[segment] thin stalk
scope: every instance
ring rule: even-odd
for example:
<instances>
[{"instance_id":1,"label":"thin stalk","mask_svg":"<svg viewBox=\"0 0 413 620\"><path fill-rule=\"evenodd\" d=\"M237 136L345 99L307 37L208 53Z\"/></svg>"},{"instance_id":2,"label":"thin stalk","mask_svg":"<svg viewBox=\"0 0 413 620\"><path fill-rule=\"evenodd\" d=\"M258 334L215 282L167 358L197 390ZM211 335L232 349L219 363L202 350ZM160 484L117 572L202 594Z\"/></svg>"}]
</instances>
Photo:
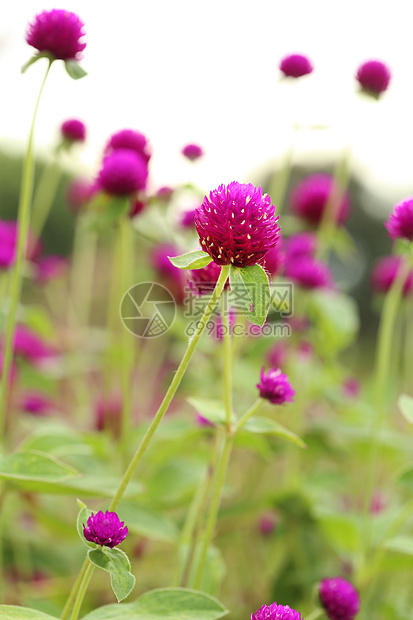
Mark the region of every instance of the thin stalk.
<instances>
[{"instance_id":1,"label":"thin stalk","mask_svg":"<svg viewBox=\"0 0 413 620\"><path fill-rule=\"evenodd\" d=\"M88 568L91 564L87 555L79 573L74 583L61 615L61 620L68 620L71 609L77 596L79 590L84 578L86 572Z\"/></svg>"},{"instance_id":2,"label":"thin stalk","mask_svg":"<svg viewBox=\"0 0 413 620\"><path fill-rule=\"evenodd\" d=\"M87 557L88 564L82 578L80 585L73 608L70 620L77 620L78 618L83 601L87 588L95 568L93 564L92 564Z\"/></svg>"},{"instance_id":3,"label":"thin stalk","mask_svg":"<svg viewBox=\"0 0 413 620\"><path fill-rule=\"evenodd\" d=\"M228 311L225 292L221 296L221 317L224 334L223 335L224 354L223 359L224 392L224 402L226 417L226 426L227 432L230 432L231 426L231 421L233 409L232 398L232 340L230 330Z\"/></svg>"},{"instance_id":4,"label":"thin stalk","mask_svg":"<svg viewBox=\"0 0 413 620\"><path fill-rule=\"evenodd\" d=\"M325 611L320 608L316 608L311 614L306 616L306 620L317 620L325 616Z\"/></svg>"},{"instance_id":5,"label":"thin stalk","mask_svg":"<svg viewBox=\"0 0 413 620\"><path fill-rule=\"evenodd\" d=\"M147 448L151 440L170 404L180 384L192 356L197 346L205 327L209 320L221 294L228 276L229 270L229 264L222 267L218 281L202 317L198 324L194 335L189 342L187 349L160 406L127 469L122 479L115 495L110 505L109 510L114 511L117 507Z\"/></svg>"},{"instance_id":6,"label":"thin stalk","mask_svg":"<svg viewBox=\"0 0 413 620\"><path fill-rule=\"evenodd\" d=\"M247 411L236 423L233 428L233 432L234 434L239 431L250 418L255 415L265 400L259 397Z\"/></svg>"},{"instance_id":7,"label":"thin stalk","mask_svg":"<svg viewBox=\"0 0 413 620\"><path fill-rule=\"evenodd\" d=\"M40 237L52 207L62 174L62 170L55 160L50 165L45 164L38 184L35 193L33 203L33 214L32 229L36 237Z\"/></svg>"},{"instance_id":8,"label":"thin stalk","mask_svg":"<svg viewBox=\"0 0 413 620\"><path fill-rule=\"evenodd\" d=\"M42 93L53 61L50 60L38 94L30 130L26 155L24 160L18 211L18 230L17 247L15 263L11 276L9 313L6 321L3 360L3 369L0 384L0 441L2 441L5 431L5 423L10 369L12 360L13 342L16 320L17 310L21 295L23 274L23 265L26 252L29 232L34 178L34 167L33 148L35 123Z\"/></svg>"}]
</instances>

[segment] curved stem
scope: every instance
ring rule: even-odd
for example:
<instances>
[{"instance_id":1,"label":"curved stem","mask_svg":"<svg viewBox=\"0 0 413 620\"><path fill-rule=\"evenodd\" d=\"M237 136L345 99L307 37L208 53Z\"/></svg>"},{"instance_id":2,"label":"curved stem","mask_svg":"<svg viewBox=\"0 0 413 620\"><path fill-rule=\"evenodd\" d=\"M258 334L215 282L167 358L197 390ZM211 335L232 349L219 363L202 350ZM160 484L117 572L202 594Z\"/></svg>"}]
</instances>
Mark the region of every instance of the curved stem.
<instances>
[{"instance_id":1,"label":"curved stem","mask_svg":"<svg viewBox=\"0 0 413 620\"><path fill-rule=\"evenodd\" d=\"M265 400L259 397L241 418L237 422L233 428L233 432L235 433L240 430L245 423L254 415L255 415Z\"/></svg>"},{"instance_id":2,"label":"curved stem","mask_svg":"<svg viewBox=\"0 0 413 620\"><path fill-rule=\"evenodd\" d=\"M54 161L50 164L45 164L41 177L36 189L34 197L32 210L33 214L32 228L36 237L40 237L52 208L53 204L62 174L62 170L57 163L57 161Z\"/></svg>"},{"instance_id":3,"label":"curved stem","mask_svg":"<svg viewBox=\"0 0 413 620\"><path fill-rule=\"evenodd\" d=\"M115 511L129 483L153 436L169 406L179 386L192 356L196 348L207 323L210 318L223 289L229 273L229 266L227 265L222 267L219 278L203 315L198 324L194 335L189 342L187 349L160 406L129 465L123 477L115 495L108 510Z\"/></svg>"},{"instance_id":4,"label":"curved stem","mask_svg":"<svg viewBox=\"0 0 413 620\"><path fill-rule=\"evenodd\" d=\"M83 574L77 594L75 602L70 619L71 620L77 620L78 618L83 601L87 588L95 568L93 564L87 559L88 564Z\"/></svg>"},{"instance_id":5,"label":"curved stem","mask_svg":"<svg viewBox=\"0 0 413 620\"><path fill-rule=\"evenodd\" d=\"M42 93L53 61L50 60L38 94L30 130L26 155L24 160L18 211L18 233L16 259L11 277L10 292L10 306L5 328L3 367L0 385L0 442L4 435L10 369L12 358L13 342L18 305L20 301L23 275L23 265L26 252L29 231L34 177L34 167L33 148L35 123Z\"/></svg>"}]
</instances>

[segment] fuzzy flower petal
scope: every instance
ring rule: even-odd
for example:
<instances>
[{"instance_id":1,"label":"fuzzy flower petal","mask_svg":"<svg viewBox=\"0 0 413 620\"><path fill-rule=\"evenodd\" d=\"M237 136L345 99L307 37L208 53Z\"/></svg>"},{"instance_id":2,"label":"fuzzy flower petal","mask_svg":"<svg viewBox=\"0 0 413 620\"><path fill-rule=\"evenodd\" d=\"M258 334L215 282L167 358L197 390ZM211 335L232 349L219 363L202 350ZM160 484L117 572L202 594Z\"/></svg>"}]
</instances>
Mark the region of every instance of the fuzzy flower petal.
<instances>
[{"instance_id":1,"label":"fuzzy flower petal","mask_svg":"<svg viewBox=\"0 0 413 620\"><path fill-rule=\"evenodd\" d=\"M357 614L360 608L360 600L358 592L350 582L340 577L336 577L322 580L319 586L319 595L321 603L327 615L330 620L352 620Z\"/></svg>"},{"instance_id":2,"label":"fuzzy flower petal","mask_svg":"<svg viewBox=\"0 0 413 620\"><path fill-rule=\"evenodd\" d=\"M266 252L276 245L279 237L280 230L277 225L278 217L275 217L275 208L271 203L271 199L266 193L263 197L261 187L256 188L251 184L241 184L235 181L227 185L220 185L217 189L210 192L209 197L205 196L203 203L196 211L195 223L202 247L213 259L218 265L227 265L232 263L236 267L244 267L255 264L265 256Z\"/></svg>"},{"instance_id":3,"label":"fuzzy flower petal","mask_svg":"<svg viewBox=\"0 0 413 620\"><path fill-rule=\"evenodd\" d=\"M61 128L61 133L64 139L70 142L84 142L86 138L86 128L85 124L81 121L77 119L69 119L62 123Z\"/></svg>"},{"instance_id":4,"label":"fuzzy flower petal","mask_svg":"<svg viewBox=\"0 0 413 620\"><path fill-rule=\"evenodd\" d=\"M307 289L324 288L329 288L332 284L332 276L329 267L320 261L313 258L303 256L288 262L285 269L285 276L290 278L300 286Z\"/></svg>"},{"instance_id":5,"label":"fuzzy flower petal","mask_svg":"<svg viewBox=\"0 0 413 620\"><path fill-rule=\"evenodd\" d=\"M144 159L148 163L151 157L152 152L148 140L145 135L137 131L129 129L125 129L117 132L110 137L105 149L105 153L107 154L114 150L121 149L125 149L134 151Z\"/></svg>"},{"instance_id":6,"label":"fuzzy flower petal","mask_svg":"<svg viewBox=\"0 0 413 620\"><path fill-rule=\"evenodd\" d=\"M256 386L260 393L260 397L268 400L273 404L281 405L293 401L295 392L290 383L287 376L281 372L281 370L274 368L270 368L266 373L262 367L260 377L261 381Z\"/></svg>"},{"instance_id":7,"label":"fuzzy flower petal","mask_svg":"<svg viewBox=\"0 0 413 620\"><path fill-rule=\"evenodd\" d=\"M303 55L297 54L294 54L284 57L280 63L279 67L282 73L287 77L298 78L311 73L313 71L313 67L311 63L307 57Z\"/></svg>"},{"instance_id":8,"label":"fuzzy flower petal","mask_svg":"<svg viewBox=\"0 0 413 620\"><path fill-rule=\"evenodd\" d=\"M93 511L87 522L87 526L83 525L83 532L86 539L99 545L113 548L121 543L125 539L128 534L128 530L127 526L124 526L124 522L120 522L118 515L114 512L107 511L104 513L100 511L94 515Z\"/></svg>"},{"instance_id":9,"label":"fuzzy flower petal","mask_svg":"<svg viewBox=\"0 0 413 620\"><path fill-rule=\"evenodd\" d=\"M362 64L357 71L356 78L363 90L376 96L378 96L382 93L387 90L391 77L391 73L388 67L383 62L376 60L371 60Z\"/></svg>"},{"instance_id":10,"label":"fuzzy flower petal","mask_svg":"<svg viewBox=\"0 0 413 620\"><path fill-rule=\"evenodd\" d=\"M254 613L251 616L251 620L301 620L301 613L291 608L287 605L279 605L275 602L268 606L264 605Z\"/></svg>"},{"instance_id":11,"label":"fuzzy flower petal","mask_svg":"<svg viewBox=\"0 0 413 620\"><path fill-rule=\"evenodd\" d=\"M113 151L105 157L97 180L99 187L108 194L118 196L129 195L146 187L148 172L147 163L139 154L127 149L118 149Z\"/></svg>"},{"instance_id":12,"label":"fuzzy flower petal","mask_svg":"<svg viewBox=\"0 0 413 620\"><path fill-rule=\"evenodd\" d=\"M59 9L55 9L48 11L44 11L35 16L34 20L29 24L26 35L26 40L28 44L34 47L41 52L50 52L56 59L69 60L79 60L81 57L81 52L85 49L86 45L82 40L84 34L84 24L77 15L68 11Z\"/></svg>"},{"instance_id":13,"label":"fuzzy flower petal","mask_svg":"<svg viewBox=\"0 0 413 620\"><path fill-rule=\"evenodd\" d=\"M181 151L184 156L191 161L194 161L198 159L204 155L203 149L198 145L196 144L187 144Z\"/></svg>"},{"instance_id":14,"label":"fuzzy flower petal","mask_svg":"<svg viewBox=\"0 0 413 620\"><path fill-rule=\"evenodd\" d=\"M413 241L413 197L409 197L394 207L389 219L385 224L391 239L403 238Z\"/></svg>"}]
</instances>

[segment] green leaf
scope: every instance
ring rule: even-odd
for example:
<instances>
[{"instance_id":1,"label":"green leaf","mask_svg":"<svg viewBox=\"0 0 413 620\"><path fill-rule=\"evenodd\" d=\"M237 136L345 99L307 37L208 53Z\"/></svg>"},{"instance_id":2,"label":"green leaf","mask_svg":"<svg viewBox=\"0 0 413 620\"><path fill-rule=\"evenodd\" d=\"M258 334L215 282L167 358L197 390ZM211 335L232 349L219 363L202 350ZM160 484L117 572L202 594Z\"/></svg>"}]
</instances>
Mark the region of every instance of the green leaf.
<instances>
[{"instance_id":1,"label":"green leaf","mask_svg":"<svg viewBox=\"0 0 413 620\"><path fill-rule=\"evenodd\" d=\"M39 52L33 56L23 65L21 69L21 73L25 73L28 68L36 62L42 58L48 58L49 60L53 60L53 58L49 52Z\"/></svg>"},{"instance_id":2,"label":"green leaf","mask_svg":"<svg viewBox=\"0 0 413 620\"><path fill-rule=\"evenodd\" d=\"M88 552L88 556L91 562L96 566L110 573L112 589L119 603L123 600L130 594L134 587L136 580L130 571L131 566L127 555L121 550L117 548L102 547L102 549L92 549Z\"/></svg>"},{"instance_id":3,"label":"green leaf","mask_svg":"<svg viewBox=\"0 0 413 620\"><path fill-rule=\"evenodd\" d=\"M413 424L413 398L405 394L399 396L397 403L400 410L404 418L409 424Z\"/></svg>"},{"instance_id":4,"label":"green leaf","mask_svg":"<svg viewBox=\"0 0 413 620\"><path fill-rule=\"evenodd\" d=\"M81 620L184 620L217 620L230 612L215 598L204 593L182 588L162 588L146 592L133 603L121 605L110 605L101 607L86 616Z\"/></svg>"},{"instance_id":5,"label":"green leaf","mask_svg":"<svg viewBox=\"0 0 413 620\"><path fill-rule=\"evenodd\" d=\"M57 484L75 476L80 475L78 471L55 458L55 457L40 452L34 451L21 452L3 456L0 460L0 478L8 480L17 483L43 482Z\"/></svg>"},{"instance_id":6,"label":"green leaf","mask_svg":"<svg viewBox=\"0 0 413 620\"><path fill-rule=\"evenodd\" d=\"M92 545L85 539L83 531L83 524L87 525L86 524L88 519L91 515L92 510L91 512L87 507L81 500L77 499L77 502L80 508L77 519L77 529L79 536L81 540L89 549Z\"/></svg>"},{"instance_id":7,"label":"green leaf","mask_svg":"<svg viewBox=\"0 0 413 620\"><path fill-rule=\"evenodd\" d=\"M0 618L3 620L56 620L57 617L46 614L34 609L16 606L8 605L0 605Z\"/></svg>"},{"instance_id":8,"label":"green leaf","mask_svg":"<svg viewBox=\"0 0 413 620\"><path fill-rule=\"evenodd\" d=\"M413 556L413 538L409 536L403 535L399 535L385 542L384 547L389 551L400 553L407 555Z\"/></svg>"},{"instance_id":9,"label":"green leaf","mask_svg":"<svg viewBox=\"0 0 413 620\"><path fill-rule=\"evenodd\" d=\"M187 398L188 401L194 408L198 413L211 422L215 424L226 424L226 414L224 406L222 401L214 400L191 398ZM232 416L232 421L235 422L236 420L235 416Z\"/></svg>"},{"instance_id":10,"label":"green leaf","mask_svg":"<svg viewBox=\"0 0 413 620\"><path fill-rule=\"evenodd\" d=\"M65 67L67 72L72 79L77 80L82 78L86 76L87 72L83 69L77 61L73 60L69 60L65 61Z\"/></svg>"},{"instance_id":11,"label":"green leaf","mask_svg":"<svg viewBox=\"0 0 413 620\"><path fill-rule=\"evenodd\" d=\"M211 263L213 259L207 254L204 251L201 250L197 251L192 251L188 253L175 257L168 257L171 263L176 267L180 269L199 269L204 267Z\"/></svg>"},{"instance_id":12,"label":"green leaf","mask_svg":"<svg viewBox=\"0 0 413 620\"><path fill-rule=\"evenodd\" d=\"M270 294L269 283L266 273L260 265L256 264L255 265L241 268L237 268L231 265L230 274L229 278L231 291L245 316L252 323L259 326L263 325L267 317L271 298Z\"/></svg>"},{"instance_id":13,"label":"green leaf","mask_svg":"<svg viewBox=\"0 0 413 620\"><path fill-rule=\"evenodd\" d=\"M300 437L277 422L276 422L270 418L254 416L245 423L241 429L254 433L279 436L298 445L302 448L306 448L306 445Z\"/></svg>"},{"instance_id":14,"label":"green leaf","mask_svg":"<svg viewBox=\"0 0 413 620\"><path fill-rule=\"evenodd\" d=\"M178 529L174 522L164 515L150 508L131 502L121 502L118 508L117 512L121 520L126 522L129 530L150 539L166 542L173 542L177 540L179 533Z\"/></svg>"}]
</instances>

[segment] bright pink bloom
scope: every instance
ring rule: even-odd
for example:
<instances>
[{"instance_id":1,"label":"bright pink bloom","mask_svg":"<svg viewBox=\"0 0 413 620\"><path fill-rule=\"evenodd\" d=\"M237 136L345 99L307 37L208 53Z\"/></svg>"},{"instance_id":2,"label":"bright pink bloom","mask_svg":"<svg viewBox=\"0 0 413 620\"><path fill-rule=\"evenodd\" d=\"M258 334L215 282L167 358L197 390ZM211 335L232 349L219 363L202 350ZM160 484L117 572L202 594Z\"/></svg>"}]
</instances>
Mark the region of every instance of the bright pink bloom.
<instances>
[{"instance_id":1,"label":"bright pink bloom","mask_svg":"<svg viewBox=\"0 0 413 620\"><path fill-rule=\"evenodd\" d=\"M41 52L50 52L56 59L69 60L79 60L81 57L81 52L86 48L86 43L82 42L84 35L84 24L77 15L66 10L54 9L49 11L44 11L36 15L34 19L28 26L26 37L27 43Z\"/></svg>"},{"instance_id":2,"label":"bright pink bloom","mask_svg":"<svg viewBox=\"0 0 413 620\"><path fill-rule=\"evenodd\" d=\"M350 210L350 201L347 193L342 197L340 205L337 207L333 202L335 189L333 176L323 173L315 173L307 177L298 184L294 189L291 196L291 206L294 213L310 223L315 225L319 224L323 216L326 207L330 202L330 208L333 206L337 216L336 220L338 224L342 224L347 220Z\"/></svg>"},{"instance_id":3,"label":"bright pink bloom","mask_svg":"<svg viewBox=\"0 0 413 620\"><path fill-rule=\"evenodd\" d=\"M391 77L391 73L388 67L383 62L376 60L371 60L362 64L359 68L356 75L356 79L360 84L363 90L375 96L379 96L382 93L387 90Z\"/></svg>"},{"instance_id":4,"label":"bright pink bloom","mask_svg":"<svg viewBox=\"0 0 413 620\"><path fill-rule=\"evenodd\" d=\"M64 139L65 139L69 142L84 142L86 138L86 128L85 124L81 121L77 119L69 119L64 122L61 126L61 133Z\"/></svg>"},{"instance_id":5,"label":"bright pink bloom","mask_svg":"<svg viewBox=\"0 0 413 620\"><path fill-rule=\"evenodd\" d=\"M382 258L375 264L371 276L371 284L374 292L379 293L387 293L391 287L399 271L402 264L402 257L397 255L390 255ZM413 271L410 271L404 284L403 291L403 295L407 296L411 294L413 290Z\"/></svg>"},{"instance_id":6,"label":"bright pink bloom","mask_svg":"<svg viewBox=\"0 0 413 620\"><path fill-rule=\"evenodd\" d=\"M13 350L16 357L21 357L29 362L36 363L52 356L56 353L54 349L43 341L35 332L23 325L17 325L15 329Z\"/></svg>"},{"instance_id":7,"label":"bright pink bloom","mask_svg":"<svg viewBox=\"0 0 413 620\"><path fill-rule=\"evenodd\" d=\"M188 159L192 161L194 161L198 159L204 155L204 153L201 147L195 144L187 144L182 150L182 154Z\"/></svg>"},{"instance_id":8,"label":"bright pink bloom","mask_svg":"<svg viewBox=\"0 0 413 620\"><path fill-rule=\"evenodd\" d=\"M286 260L288 261L295 258L305 256L314 256L317 249L317 237L314 233L308 232L304 232L290 236L285 242L285 246Z\"/></svg>"},{"instance_id":9,"label":"bright pink bloom","mask_svg":"<svg viewBox=\"0 0 413 620\"><path fill-rule=\"evenodd\" d=\"M152 154L149 142L145 135L137 131L129 129L125 129L117 132L111 136L105 148L105 153L108 154L113 150L122 149L131 150L139 155L148 163Z\"/></svg>"},{"instance_id":10,"label":"bright pink bloom","mask_svg":"<svg viewBox=\"0 0 413 620\"><path fill-rule=\"evenodd\" d=\"M319 586L319 593L320 601L324 609L326 614L330 620L352 620L357 614L360 608L360 600L358 592L351 583L341 577L335 577L322 580Z\"/></svg>"},{"instance_id":11,"label":"bright pink bloom","mask_svg":"<svg viewBox=\"0 0 413 620\"><path fill-rule=\"evenodd\" d=\"M99 187L108 194L116 196L127 196L145 188L148 174L147 162L139 155L132 150L124 149L115 149L104 158L97 180Z\"/></svg>"},{"instance_id":12,"label":"bright pink bloom","mask_svg":"<svg viewBox=\"0 0 413 620\"><path fill-rule=\"evenodd\" d=\"M268 606L264 605L254 613L251 616L251 620L301 620L301 613L289 607L290 606L279 605L275 602Z\"/></svg>"},{"instance_id":13,"label":"bright pink bloom","mask_svg":"<svg viewBox=\"0 0 413 620\"><path fill-rule=\"evenodd\" d=\"M409 197L395 206L388 220L385 224L391 239L404 238L410 241L413 241L413 197Z\"/></svg>"},{"instance_id":14,"label":"bright pink bloom","mask_svg":"<svg viewBox=\"0 0 413 620\"><path fill-rule=\"evenodd\" d=\"M93 542L101 546L105 546L113 548L121 543L125 539L128 534L128 529L120 519L116 513L107 511L104 513L100 511L95 514L93 512L87 521L87 526L83 525L83 533L86 540Z\"/></svg>"},{"instance_id":15,"label":"bright pink bloom","mask_svg":"<svg viewBox=\"0 0 413 620\"><path fill-rule=\"evenodd\" d=\"M278 217L275 217L275 209L268 194L263 195L260 187L256 188L251 184L241 184L237 182L233 182L228 185L220 185L217 189L210 192L209 197L205 196L203 203L196 211L195 223L202 247L213 259L218 265L227 265L232 263L236 267L244 267L255 264L263 258L268 250L272 249L277 243L280 231L277 225Z\"/></svg>"},{"instance_id":16,"label":"bright pink bloom","mask_svg":"<svg viewBox=\"0 0 413 620\"><path fill-rule=\"evenodd\" d=\"M279 67L283 74L288 77L298 78L311 73L313 71L313 67L309 59L305 56L298 54L293 54L288 56L284 57L280 63Z\"/></svg>"},{"instance_id":17,"label":"bright pink bloom","mask_svg":"<svg viewBox=\"0 0 413 620\"><path fill-rule=\"evenodd\" d=\"M260 393L260 397L268 400L273 404L281 405L293 401L295 392L290 383L287 376L281 372L281 370L274 368L270 368L266 373L262 367L260 376L261 382L256 385Z\"/></svg>"},{"instance_id":18,"label":"bright pink bloom","mask_svg":"<svg viewBox=\"0 0 413 620\"><path fill-rule=\"evenodd\" d=\"M327 265L311 257L300 257L287 263L285 270L285 276L291 279L299 285L304 288L310 289L330 287L332 284L332 276L330 270Z\"/></svg>"}]
</instances>

